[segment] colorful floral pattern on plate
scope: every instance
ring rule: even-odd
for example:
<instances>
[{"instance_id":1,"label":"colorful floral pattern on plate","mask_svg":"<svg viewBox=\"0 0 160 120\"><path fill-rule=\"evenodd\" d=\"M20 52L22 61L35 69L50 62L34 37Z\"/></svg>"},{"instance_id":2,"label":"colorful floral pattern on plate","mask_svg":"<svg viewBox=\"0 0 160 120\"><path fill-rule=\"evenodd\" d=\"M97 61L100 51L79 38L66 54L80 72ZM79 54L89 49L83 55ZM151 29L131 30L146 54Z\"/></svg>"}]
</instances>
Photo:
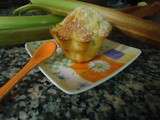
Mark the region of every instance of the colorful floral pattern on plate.
<instances>
[{"instance_id":1,"label":"colorful floral pattern on plate","mask_svg":"<svg viewBox=\"0 0 160 120\"><path fill-rule=\"evenodd\" d=\"M93 60L87 63L75 63L70 67L73 68L76 72L76 73L86 80L93 82L95 82L103 79L112 74L121 67L122 67L123 64L115 61L111 59L109 59L104 55L100 55L98 56Z\"/></svg>"},{"instance_id":2,"label":"colorful floral pattern on plate","mask_svg":"<svg viewBox=\"0 0 160 120\"><path fill-rule=\"evenodd\" d=\"M75 94L80 93L96 86L104 82L112 77L121 71L130 64L139 56L141 52L139 49L131 47L121 44L108 40L106 40L100 51L95 59L86 63L75 63L69 59L65 57L62 50L58 47L56 52L53 56L43 63L39 67L43 74L55 85L60 89L66 93L71 94ZM35 42L31 42L26 44L26 49L28 53L32 56L34 52L39 46L41 44L46 41L39 41Z\"/></svg>"}]
</instances>

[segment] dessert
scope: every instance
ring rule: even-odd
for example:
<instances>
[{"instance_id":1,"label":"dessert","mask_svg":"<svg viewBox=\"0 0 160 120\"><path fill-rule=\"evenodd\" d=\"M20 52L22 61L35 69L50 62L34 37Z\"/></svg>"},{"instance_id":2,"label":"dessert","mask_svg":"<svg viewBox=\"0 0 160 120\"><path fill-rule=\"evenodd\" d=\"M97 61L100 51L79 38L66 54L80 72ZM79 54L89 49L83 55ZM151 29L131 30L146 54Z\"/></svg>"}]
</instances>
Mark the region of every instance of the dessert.
<instances>
[{"instance_id":1,"label":"dessert","mask_svg":"<svg viewBox=\"0 0 160 120\"><path fill-rule=\"evenodd\" d=\"M51 30L51 34L53 35L57 42L63 50L66 56L71 59L77 62L86 62L94 58L97 54L106 37L108 36L110 32L112 27L110 23L97 11L92 8L80 7L78 8L77 8L73 11L60 23L55 27L54 26Z\"/></svg>"}]
</instances>

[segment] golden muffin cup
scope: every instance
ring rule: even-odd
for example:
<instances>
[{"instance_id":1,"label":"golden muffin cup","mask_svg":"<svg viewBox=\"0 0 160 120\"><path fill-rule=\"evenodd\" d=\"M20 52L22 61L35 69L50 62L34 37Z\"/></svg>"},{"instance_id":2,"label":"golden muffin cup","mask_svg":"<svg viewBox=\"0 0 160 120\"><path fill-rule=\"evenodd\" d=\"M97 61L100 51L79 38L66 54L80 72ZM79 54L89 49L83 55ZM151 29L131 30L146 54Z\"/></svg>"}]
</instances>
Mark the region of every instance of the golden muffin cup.
<instances>
[{"instance_id":1,"label":"golden muffin cup","mask_svg":"<svg viewBox=\"0 0 160 120\"><path fill-rule=\"evenodd\" d=\"M105 39L109 34L112 28L110 23L99 13L93 9L91 8L79 7L72 12L59 24L51 29L51 33L57 42L63 50L65 55L69 58L76 62L86 62L94 58L97 54Z\"/></svg>"}]
</instances>

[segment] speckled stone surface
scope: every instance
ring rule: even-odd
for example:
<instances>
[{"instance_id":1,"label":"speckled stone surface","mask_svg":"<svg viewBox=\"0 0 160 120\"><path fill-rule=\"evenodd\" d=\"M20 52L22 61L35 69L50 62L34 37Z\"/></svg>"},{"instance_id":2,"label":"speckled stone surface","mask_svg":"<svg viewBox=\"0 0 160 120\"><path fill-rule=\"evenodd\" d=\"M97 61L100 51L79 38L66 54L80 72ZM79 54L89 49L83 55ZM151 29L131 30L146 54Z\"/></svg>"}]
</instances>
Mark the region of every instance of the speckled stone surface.
<instances>
[{"instance_id":1,"label":"speckled stone surface","mask_svg":"<svg viewBox=\"0 0 160 120\"><path fill-rule=\"evenodd\" d=\"M134 47L140 48L142 51L142 55L132 64L119 74L114 77L108 81L92 89L80 94L76 95L68 95L64 93L50 83L47 79L38 69L34 69L28 76L24 78L24 81L19 84L11 91L6 100L0 103L0 120L65 120L130 120L158 120L160 117L159 110L160 112L160 48L155 48L142 42L136 41L123 35L116 32L112 32L111 39ZM29 58L29 56L25 50L24 45L20 45L22 46L18 46L7 48L0 48L0 85L2 85L15 73L24 65ZM10 12L7 10L4 11L0 10L1 15L2 14Z\"/></svg>"}]
</instances>

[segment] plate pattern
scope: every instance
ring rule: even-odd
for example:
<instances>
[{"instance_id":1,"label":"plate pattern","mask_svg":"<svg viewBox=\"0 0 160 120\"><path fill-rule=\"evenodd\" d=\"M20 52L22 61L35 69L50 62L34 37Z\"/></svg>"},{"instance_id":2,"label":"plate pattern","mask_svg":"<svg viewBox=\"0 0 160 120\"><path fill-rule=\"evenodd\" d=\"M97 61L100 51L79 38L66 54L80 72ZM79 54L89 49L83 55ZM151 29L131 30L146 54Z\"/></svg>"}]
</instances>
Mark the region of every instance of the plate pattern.
<instances>
[{"instance_id":1,"label":"plate pattern","mask_svg":"<svg viewBox=\"0 0 160 120\"><path fill-rule=\"evenodd\" d=\"M50 58L40 65L40 69L50 81L60 89L65 92L69 94L75 94L80 93L96 86L100 84L109 79L121 71L131 63L139 56L141 52L139 49L131 47L121 44L108 40L106 40L102 47L100 51L97 55L93 60L86 63L75 63L71 60L65 57L61 48L59 46L57 49L55 54ZM38 47L46 41L38 41L36 42L31 42L26 44L26 48L28 52L31 56Z\"/></svg>"}]
</instances>

